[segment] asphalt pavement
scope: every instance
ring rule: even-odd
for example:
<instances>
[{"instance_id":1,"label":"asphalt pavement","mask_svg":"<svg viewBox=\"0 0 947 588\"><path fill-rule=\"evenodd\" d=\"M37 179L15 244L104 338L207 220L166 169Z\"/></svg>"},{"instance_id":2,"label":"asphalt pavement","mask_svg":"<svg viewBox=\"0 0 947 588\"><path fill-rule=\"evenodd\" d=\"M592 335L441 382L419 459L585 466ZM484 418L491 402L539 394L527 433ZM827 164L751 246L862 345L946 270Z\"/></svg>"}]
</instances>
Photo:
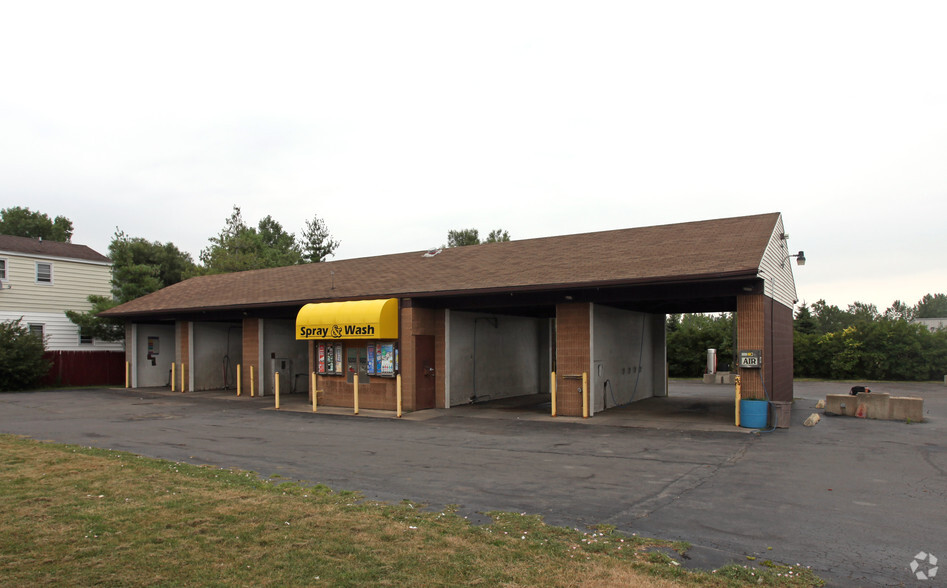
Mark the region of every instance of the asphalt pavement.
<instances>
[{"instance_id":1,"label":"asphalt pavement","mask_svg":"<svg viewBox=\"0 0 947 588\"><path fill-rule=\"evenodd\" d=\"M166 390L109 389L0 394L0 431L46 440L120 450L158 458L244 469L363 493L368 498L395 502L406 499L438 507L454 503L474 521L488 519L483 513L496 510L541 514L548 523L579 528L605 523L629 533L690 542L693 546L684 565L712 569L731 561L752 566L766 560L807 565L834 586L930 586L942 584L947 574L919 582L910 566L920 552L947 558L947 387L939 383L872 383L872 392L924 398L925 422L909 423L825 416L815 428L801 425L824 394L846 392L852 383L796 382L791 428L759 433L732 426L732 388L689 382L672 382L669 402L650 401L582 419L550 417L535 407L477 406L418 412L397 420L389 413L324 409L313 415L302 397L287 397L280 412L272 409L273 398L238 398L228 393L171 393Z\"/></svg>"}]
</instances>

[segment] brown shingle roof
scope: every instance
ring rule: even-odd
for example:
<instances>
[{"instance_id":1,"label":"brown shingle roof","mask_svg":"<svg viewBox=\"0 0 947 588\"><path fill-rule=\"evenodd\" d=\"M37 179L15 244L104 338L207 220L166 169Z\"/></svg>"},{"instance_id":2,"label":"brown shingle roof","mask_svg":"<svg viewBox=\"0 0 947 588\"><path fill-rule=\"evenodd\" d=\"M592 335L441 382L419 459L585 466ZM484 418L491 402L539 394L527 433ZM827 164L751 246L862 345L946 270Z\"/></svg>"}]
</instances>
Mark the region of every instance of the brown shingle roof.
<instances>
[{"instance_id":1,"label":"brown shingle roof","mask_svg":"<svg viewBox=\"0 0 947 588\"><path fill-rule=\"evenodd\" d=\"M425 257L422 251L191 278L107 311L102 315L127 317L184 311L284 305L326 300L493 292L511 290L536 290L572 286L658 283L741 275L755 275L780 213L523 240L446 249L432 257Z\"/></svg>"},{"instance_id":2,"label":"brown shingle roof","mask_svg":"<svg viewBox=\"0 0 947 588\"><path fill-rule=\"evenodd\" d=\"M108 263L110 262L109 258L95 251L88 246L47 240L7 235L0 235L0 251L48 257L65 258Z\"/></svg>"}]
</instances>

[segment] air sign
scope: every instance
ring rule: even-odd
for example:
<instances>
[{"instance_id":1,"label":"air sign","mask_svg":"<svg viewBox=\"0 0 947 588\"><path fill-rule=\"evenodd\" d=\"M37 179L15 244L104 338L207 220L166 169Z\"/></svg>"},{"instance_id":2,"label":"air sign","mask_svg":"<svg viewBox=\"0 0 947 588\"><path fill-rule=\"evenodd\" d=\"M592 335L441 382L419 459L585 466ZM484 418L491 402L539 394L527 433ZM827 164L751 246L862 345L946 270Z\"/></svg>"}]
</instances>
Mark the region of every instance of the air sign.
<instances>
[{"instance_id":1,"label":"air sign","mask_svg":"<svg viewBox=\"0 0 947 588\"><path fill-rule=\"evenodd\" d=\"M762 354L761 350L741 350L739 353L740 362L738 367L746 369L758 369L762 367Z\"/></svg>"}]
</instances>

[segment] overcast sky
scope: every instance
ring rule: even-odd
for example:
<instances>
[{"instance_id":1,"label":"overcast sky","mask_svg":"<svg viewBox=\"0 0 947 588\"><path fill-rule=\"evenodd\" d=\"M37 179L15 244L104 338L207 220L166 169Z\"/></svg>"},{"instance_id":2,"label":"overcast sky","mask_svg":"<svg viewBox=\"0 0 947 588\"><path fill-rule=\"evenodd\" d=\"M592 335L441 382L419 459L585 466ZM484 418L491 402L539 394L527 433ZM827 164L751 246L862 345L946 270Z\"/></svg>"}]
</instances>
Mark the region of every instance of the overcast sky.
<instances>
[{"instance_id":1,"label":"overcast sky","mask_svg":"<svg viewBox=\"0 0 947 588\"><path fill-rule=\"evenodd\" d=\"M792 251L804 250L809 264L795 270L799 299L846 305L857 300L886 308L897 298L912 304L925 294L947 290L947 2L530 2L504 1L262 2L48 2L0 2L0 207L23 206L74 221L74 241L105 253L117 226L132 236L172 243L196 257L237 204L252 225L268 214L296 234L317 214L341 242L335 260L441 246L451 228L506 229L517 239L782 211Z\"/></svg>"}]
</instances>

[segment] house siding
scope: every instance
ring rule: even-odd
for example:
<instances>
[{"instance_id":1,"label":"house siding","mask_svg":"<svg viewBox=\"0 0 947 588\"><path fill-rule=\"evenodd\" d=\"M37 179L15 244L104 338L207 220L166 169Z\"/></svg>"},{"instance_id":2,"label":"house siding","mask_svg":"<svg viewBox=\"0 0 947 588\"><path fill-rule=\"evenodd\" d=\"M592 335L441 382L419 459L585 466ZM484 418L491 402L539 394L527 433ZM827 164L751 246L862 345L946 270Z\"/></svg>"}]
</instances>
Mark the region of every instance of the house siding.
<instances>
[{"instance_id":1,"label":"house siding","mask_svg":"<svg viewBox=\"0 0 947 588\"><path fill-rule=\"evenodd\" d=\"M121 351L124 343L95 340L91 343L80 344L79 328L66 317L65 310L84 312L91 310L92 306L88 299L89 295L111 296L111 268L107 263L20 255L5 251L1 256L6 262L6 277L3 281L4 286L10 286L0 292L0 320L14 320L22 318L24 324L43 324L47 349L53 351ZM49 263L52 268L52 284L36 283L36 263Z\"/></svg>"},{"instance_id":2,"label":"house siding","mask_svg":"<svg viewBox=\"0 0 947 588\"><path fill-rule=\"evenodd\" d=\"M785 306L792 308L797 301L797 296L792 269L795 264L795 259L790 257L790 252L784 234L783 220L780 214L760 263L760 276L764 281L765 294Z\"/></svg>"}]
</instances>

